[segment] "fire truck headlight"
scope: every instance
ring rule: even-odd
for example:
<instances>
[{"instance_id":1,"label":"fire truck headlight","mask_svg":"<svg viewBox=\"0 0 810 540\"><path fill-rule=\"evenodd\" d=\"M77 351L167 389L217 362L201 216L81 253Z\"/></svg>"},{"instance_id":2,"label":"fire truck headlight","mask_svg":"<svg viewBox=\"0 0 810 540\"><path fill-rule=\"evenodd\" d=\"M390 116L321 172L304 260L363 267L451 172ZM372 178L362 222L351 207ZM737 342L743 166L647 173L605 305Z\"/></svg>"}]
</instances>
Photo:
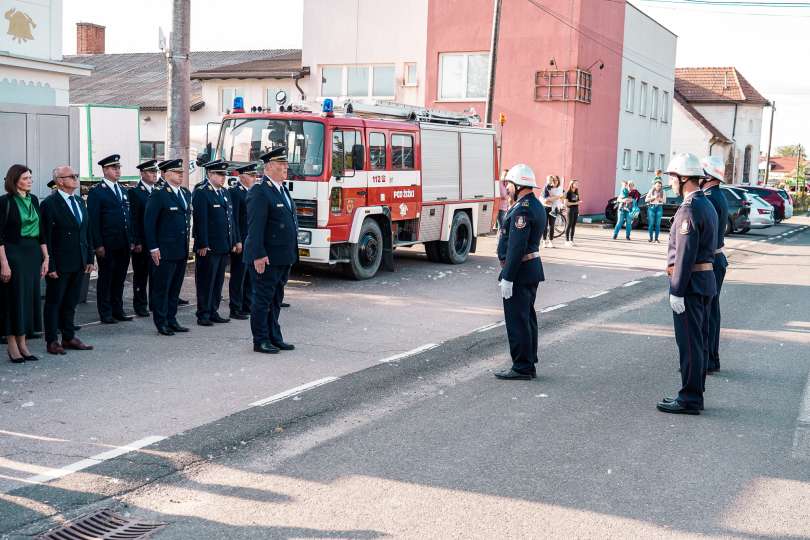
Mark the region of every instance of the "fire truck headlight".
<instances>
[{"instance_id":1,"label":"fire truck headlight","mask_svg":"<svg viewBox=\"0 0 810 540\"><path fill-rule=\"evenodd\" d=\"M297 240L299 244L309 245L311 242L312 235L311 231L299 231L298 234Z\"/></svg>"}]
</instances>

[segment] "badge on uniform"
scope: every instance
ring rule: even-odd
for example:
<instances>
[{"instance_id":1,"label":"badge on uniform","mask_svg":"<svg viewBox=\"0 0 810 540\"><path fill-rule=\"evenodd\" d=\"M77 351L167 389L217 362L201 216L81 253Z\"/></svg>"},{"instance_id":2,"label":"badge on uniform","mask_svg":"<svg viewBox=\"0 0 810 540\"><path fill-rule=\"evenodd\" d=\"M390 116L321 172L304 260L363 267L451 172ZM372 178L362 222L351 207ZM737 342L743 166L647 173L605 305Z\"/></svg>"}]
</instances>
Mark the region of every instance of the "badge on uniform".
<instances>
[{"instance_id":1,"label":"badge on uniform","mask_svg":"<svg viewBox=\"0 0 810 540\"><path fill-rule=\"evenodd\" d=\"M515 226L518 229L524 229L526 225L526 221L525 216L521 215L516 217Z\"/></svg>"},{"instance_id":2,"label":"badge on uniform","mask_svg":"<svg viewBox=\"0 0 810 540\"><path fill-rule=\"evenodd\" d=\"M681 224L680 231L679 229L680 234L684 235L688 235L690 232L689 226L689 222L688 220L684 220Z\"/></svg>"}]
</instances>

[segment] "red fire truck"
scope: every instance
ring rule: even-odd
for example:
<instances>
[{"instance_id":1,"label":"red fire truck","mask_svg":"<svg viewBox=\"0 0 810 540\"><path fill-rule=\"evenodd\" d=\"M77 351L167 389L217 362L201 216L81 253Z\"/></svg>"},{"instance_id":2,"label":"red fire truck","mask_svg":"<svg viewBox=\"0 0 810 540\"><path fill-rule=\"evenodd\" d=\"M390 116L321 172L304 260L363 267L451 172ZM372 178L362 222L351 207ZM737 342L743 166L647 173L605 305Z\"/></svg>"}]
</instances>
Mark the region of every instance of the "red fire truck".
<instances>
[{"instance_id":1,"label":"red fire truck","mask_svg":"<svg viewBox=\"0 0 810 540\"><path fill-rule=\"evenodd\" d=\"M315 113L304 110L227 114L223 119L214 157L240 164L256 161L260 155L282 144L288 147L289 173L287 185L297 205L299 254L303 263L341 264L357 280L372 278L381 267L393 271L393 250L400 247L423 244L430 261L460 264L476 249L476 237L491 232L497 211L496 196L497 166L495 130L474 125L475 120L465 115L390 105L346 105L344 112L334 113L326 102L325 112Z\"/></svg>"}]
</instances>

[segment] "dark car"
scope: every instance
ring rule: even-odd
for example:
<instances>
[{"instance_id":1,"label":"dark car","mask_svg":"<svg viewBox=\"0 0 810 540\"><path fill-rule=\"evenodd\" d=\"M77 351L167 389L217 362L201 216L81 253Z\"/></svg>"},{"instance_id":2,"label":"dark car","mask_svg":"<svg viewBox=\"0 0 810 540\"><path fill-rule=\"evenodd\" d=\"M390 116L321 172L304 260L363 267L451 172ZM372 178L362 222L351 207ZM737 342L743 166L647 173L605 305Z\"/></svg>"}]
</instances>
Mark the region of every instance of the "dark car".
<instances>
[{"instance_id":1,"label":"dark car","mask_svg":"<svg viewBox=\"0 0 810 540\"><path fill-rule=\"evenodd\" d=\"M727 185L721 185L721 191L724 195L727 201L729 209L729 218L726 224L726 234L731 234L737 232L744 234L750 230L750 217L751 205L744 195L744 191Z\"/></svg>"},{"instance_id":2,"label":"dark car","mask_svg":"<svg viewBox=\"0 0 810 540\"><path fill-rule=\"evenodd\" d=\"M785 198L779 195L779 190L772 188L756 186L742 185L735 185L732 187L740 189L759 196L774 207L774 219L777 224L785 218Z\"/></svg>"}]
</instances>

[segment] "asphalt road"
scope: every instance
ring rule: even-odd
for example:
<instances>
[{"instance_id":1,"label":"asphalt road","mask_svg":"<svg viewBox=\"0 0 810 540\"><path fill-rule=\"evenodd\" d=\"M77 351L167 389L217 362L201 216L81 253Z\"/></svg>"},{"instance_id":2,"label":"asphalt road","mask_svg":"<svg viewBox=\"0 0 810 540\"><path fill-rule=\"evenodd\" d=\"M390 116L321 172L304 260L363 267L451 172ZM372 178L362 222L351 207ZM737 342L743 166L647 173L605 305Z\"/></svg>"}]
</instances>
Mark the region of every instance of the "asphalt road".
<instances>
[{"instance_id":1,"label":"asphalt road","mask_svg":"<svg viewBox=\"0 0 810 540\"><path fill-rule=\"evenodd\" d=\"M810 505L810 440L798 424L807 377L810 231L798 233L800 222L768 230L779 235L733 238L733 266L724 295L724 371L709 381L706 414L697 418L669 417L655 411L655 401L676 389L675 354L663 277L652 277L662 266L663 246L610 241L607 231L583 228L580 248L543 250L549 280L541 287L539 306L568 304L542 316L542 377L533 383L498 383L488 372L506 362L503 328L470 332L500 320L493 259L484 249L462 268L431 265L415 251L398 256L398 272L364 283L342 281L322 272L297 275L289 294L293 307L285 316L288 339L302 346L293 354L267 360L247 352L246 325L235 322L210 332L198 328L167 351L168 339L153 337L145 320L111 328L87 327L81 336L100 347L89 355L50 360L16 371L4 365L0 470L7 493L0 495L0 531L39 531L55 521L49 515L82 513L89 504L112 506L134 516L171 522L159 538L438 537L684 537L703 535L765 538L810 536L806 510ZM172 436L152 446L43 485L26 485L25 479L152 435ZM264 407L249 407L251 402L327 376L341 379ZM406 359L379 364L380 359L432 342L440 346Z\"/></svg>"}]
</instances>

